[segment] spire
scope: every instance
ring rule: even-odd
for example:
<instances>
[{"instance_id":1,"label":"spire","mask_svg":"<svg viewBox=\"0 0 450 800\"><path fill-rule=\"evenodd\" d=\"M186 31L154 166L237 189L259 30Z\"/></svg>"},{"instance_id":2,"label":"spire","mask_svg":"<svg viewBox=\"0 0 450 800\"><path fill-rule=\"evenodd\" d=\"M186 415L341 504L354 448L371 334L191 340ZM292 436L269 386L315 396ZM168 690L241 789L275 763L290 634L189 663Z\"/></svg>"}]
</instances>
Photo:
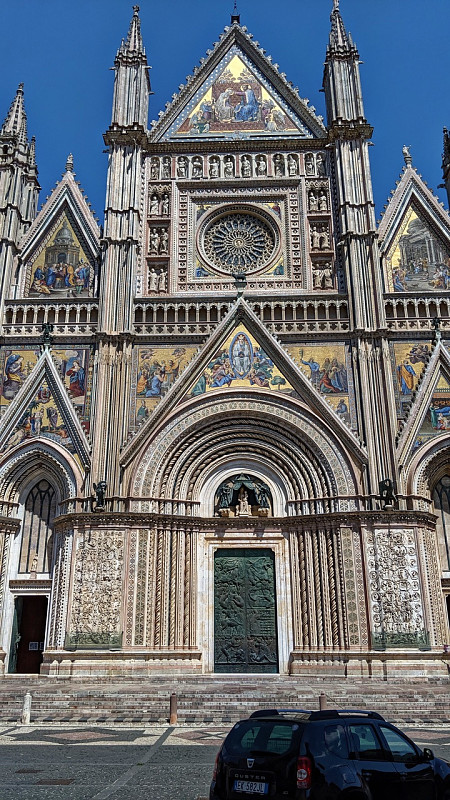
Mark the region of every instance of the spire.
<instances>
[{"instance_id":1,"label":"spire","mask_svg":"<svg viewBox=\"0 0 450 800\"><path fill-rule=\"evenodd\" d=\"M134 5L133 10L133 15L126 40L122 40L114 64L115 76L112 117L112 126L127 127L133 127L138 126L146 130L148 125L148 102L151 89L149 75L149 70L141 33L141 25L139 15L139 5Z\"/></svg>"},{"instance_id":2,"label":"spire","mask_svg":"<svg viewBox=\"0 0 450 800\"><path fill-rule=\"evenodd\" d=\"M340 0L333 0L333 9L330 16L331 26L329 41L329 49L336 51L347 51L351 50L353 43L350 34L347 34L339 8L339 4Z\"/></svg>"},{"instance_id":3,"label":"spire","mask_svg":"<svg viewBox=\"0 0 450 800\"><path fill-rule=\"evenodd\" d=\"M444 182L445 180L444 186L447 192L449 206L450 208L450 134L447 128L445 126L443 130L444 138L444 144L442 166L443 174Z\"/></svg>"},{"instance_id":4,"label":"spire","mask_svg":"<svg viewBox=\"0 0 450 800\"><path fill-rule=\"evenodd\" d=\"M36 167L36 140L34 136L33 136L30 143L29 152L29 160L30 166Z\"/></svg>"},{"instance_id":5,"label":"spire","mask_svg":"<svg viewBox=\"0 0 450 800\"><path fill-rule=\"evenodd\" d=\"M24 106L24 94L23 90L24 84L20 83L13 101L1 130L1 134L8 134L24 136L26 141L27 136L26 119L26 114Z\"/></svg>"},{"instance_id":6,"label":"spire","mask_svg":"<svg viewBox=\"0 0 450 800\"><path fill-rule=\"evenodd\" d=\"M137 53L145 55L145 50L142 39L139 14L140 7L137 5L133 5L133 15L127 37L126 41L123 41L119 52L128 54Z\"/></svg>"},{"instance_id":7,"label":"spire","mask_svg":"<svg viewBox=\"0 0 450 800\"><path fill-rule=\"evenodd\" d=\"M231 16L231 24L240 24L240 14L238 13L237 4L237 0L234 0L234 5L233 12Z\"/></svg>"}]
</instances>

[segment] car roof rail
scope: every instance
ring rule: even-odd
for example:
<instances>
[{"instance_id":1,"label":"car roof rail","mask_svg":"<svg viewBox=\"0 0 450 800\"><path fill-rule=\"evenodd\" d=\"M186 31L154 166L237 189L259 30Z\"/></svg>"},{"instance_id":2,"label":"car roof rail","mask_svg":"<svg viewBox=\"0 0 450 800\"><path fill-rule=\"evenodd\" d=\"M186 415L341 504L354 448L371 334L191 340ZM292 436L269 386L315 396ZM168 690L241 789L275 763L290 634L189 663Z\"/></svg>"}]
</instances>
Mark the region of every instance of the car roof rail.
<instances>
[{"instance_id":1,"label":"car roof rail","mask_svg":"<svg viewBox=\"0 0 450 800\"><path fill-rule=\"evenodd\" d=\"M258 710L254 712L250 715L250 718L266 717L271 716L278 716L282 714L300 714L311 715L311 710L309 710L294 708L296 709L264 709Z\"/></svg>"},{"instance_id":2,"label":"car roof rail","mask_svg":"<svg viewBox=\"0 0 450 800\"><path fill-rule=\"evenodd\" d=\"M337 719L341 717L351 716L362 717L384 721L386 720L377 712L359 709L328 709L330 710L315 711L311 713L310 719Z\"/></svg>"}]
</instances>

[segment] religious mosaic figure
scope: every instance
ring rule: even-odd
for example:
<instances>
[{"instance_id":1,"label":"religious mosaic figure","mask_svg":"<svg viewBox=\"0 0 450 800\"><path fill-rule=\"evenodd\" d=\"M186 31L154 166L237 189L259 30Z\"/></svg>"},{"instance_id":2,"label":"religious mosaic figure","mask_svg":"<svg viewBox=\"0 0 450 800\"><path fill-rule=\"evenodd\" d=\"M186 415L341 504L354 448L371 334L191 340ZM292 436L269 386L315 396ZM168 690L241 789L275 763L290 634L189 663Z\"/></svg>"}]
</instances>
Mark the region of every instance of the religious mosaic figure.
<instances>
[{"instance_id":1,"label":"religious mosaic figure","mask_svg":"<svg viewBox=\"0 0 450 800\"><path fill-rule=\"evenodd\" d=\"M252 354L251 349L251 345L247 337L242 333L237 335L236 339L231 349L231 362L237 374L244 375L249 372L251 365L251 360Z\"/></svg>"}]
</instances>

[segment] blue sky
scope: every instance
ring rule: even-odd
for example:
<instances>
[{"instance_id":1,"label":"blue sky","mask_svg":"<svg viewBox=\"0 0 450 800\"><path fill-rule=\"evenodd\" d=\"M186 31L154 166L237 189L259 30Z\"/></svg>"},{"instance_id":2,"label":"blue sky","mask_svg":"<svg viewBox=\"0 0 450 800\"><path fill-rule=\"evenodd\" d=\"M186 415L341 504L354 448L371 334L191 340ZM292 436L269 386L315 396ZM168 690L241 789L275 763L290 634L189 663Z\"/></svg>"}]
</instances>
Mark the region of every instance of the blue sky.
<instances>
[{"instance_id":1,"label":"blue sky","mask_svg":"<svg viewBox=\"0 0 450 800\"><path fill-rule=\"evenodd\" d=\"M4 119L18 83L24 81L29 135L35 134L42 202L61 175L68 152L73 151L76 173L98 216L103 217L106 175L106 157L102 137L110 122L113 74L110 70L121 39L127 34L133 3L120 0L18 0L0 3L0 29L2 33L2 78L0 88L0 117ZM359 48L366 115L375 130L370 151L377 217L403 165L402 144L410 145L415 166L434 191L441 182L442 127L450 127L448 30L450 14L449 0L341 0L341 13ZM232 0L169 0L164 3L141 0L142 31L151 69L152 91L150 121L158 113L229 22ZM332 0L239 0L241 21L279 65L320 114L324 114L324 97L320 90ZM447 204L445 192L438 190L438 196Z\"/></svg>"}]
</instances>

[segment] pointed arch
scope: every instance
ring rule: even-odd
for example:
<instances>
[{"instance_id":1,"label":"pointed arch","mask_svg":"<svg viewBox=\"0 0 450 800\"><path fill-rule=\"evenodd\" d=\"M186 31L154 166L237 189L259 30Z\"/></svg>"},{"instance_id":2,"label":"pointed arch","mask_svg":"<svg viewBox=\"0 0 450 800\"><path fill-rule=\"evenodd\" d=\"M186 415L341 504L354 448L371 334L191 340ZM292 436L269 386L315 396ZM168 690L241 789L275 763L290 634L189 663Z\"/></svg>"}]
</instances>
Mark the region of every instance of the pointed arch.
<instances>
[{"instance_id":1,"label":"pointed arch","mask_svg":"<svg viewBox=\"0 0 450 800\"><path fill-rule=\"evenodd\" d=\"M30 487L39 476L47 476L56 489L60 502L64 499L75 496L80 491L83 478L79 467L75 459L66 451L57 445L41 441L33 442L19 445L5 457L0 465L0 498L12 502L19 502L23 497L24 490Z\"/></svg>"}]
</instances>

